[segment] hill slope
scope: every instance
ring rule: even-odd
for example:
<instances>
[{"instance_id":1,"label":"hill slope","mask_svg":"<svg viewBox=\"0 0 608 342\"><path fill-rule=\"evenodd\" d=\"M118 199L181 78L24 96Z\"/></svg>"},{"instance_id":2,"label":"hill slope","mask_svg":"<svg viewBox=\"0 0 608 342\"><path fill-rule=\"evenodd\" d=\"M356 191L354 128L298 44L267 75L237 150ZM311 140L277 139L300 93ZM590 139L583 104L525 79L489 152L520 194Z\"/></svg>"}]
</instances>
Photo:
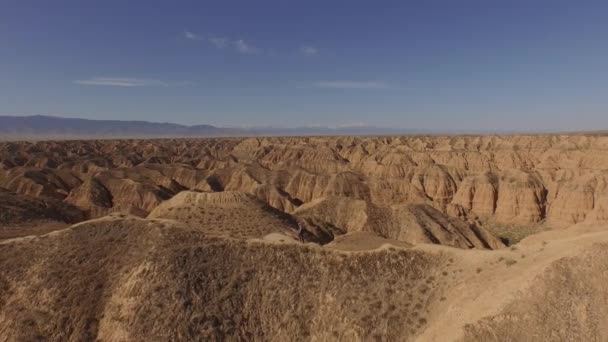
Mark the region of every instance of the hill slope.
<instances>
[{"instance_id":1,"label":"hill slope","mask_svg":"<svg viewBox=\"0 0 608 342\"><path fill-rule=\"evenodd\" d=\"M495 341L508 340L600 341L605 339L608 297L603 287L606 282L608 235L604 229L593 228L574 237L555 236L520 244L518 250L485 251L465 250L433 245L420 245L410 249L402 243L367 235L363 240L346 235L325 247L252 238L246 239L213 236L171 220L112 216L76 225L41 237L21 238L0 242L0 335L9 340L32 340L41 339L75 341L91 340L132 341L182 340L186 341L259 340L279 341L294 340L364 341L378 339L413 341Z\"/></svg>"}]
</instances>

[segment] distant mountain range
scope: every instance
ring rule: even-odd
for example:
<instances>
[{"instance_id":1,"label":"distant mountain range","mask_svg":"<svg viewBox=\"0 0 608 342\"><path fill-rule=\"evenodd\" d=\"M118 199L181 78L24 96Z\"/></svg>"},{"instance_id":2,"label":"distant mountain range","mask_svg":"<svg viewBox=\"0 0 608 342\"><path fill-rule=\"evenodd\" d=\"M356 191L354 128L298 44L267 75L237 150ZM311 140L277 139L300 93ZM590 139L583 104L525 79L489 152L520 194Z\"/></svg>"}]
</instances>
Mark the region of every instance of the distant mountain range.
<instances>
[{"instance_id":1,"label":"distant mountain range","mask_svg":"<svg viewBox=\"0 0 608 342\"><path fill-rule=\"evenodd\" d=\"M383 128L368 126L357 126L333 128L327 127L305 127L283 128L265 127L243 128L229 128L206 125L196 125L190 126L171 123L161 123L142 121L96 120L37 115L33 116L0 116L0 138L7 139L67 139L90 138L117 138L194 137L259 136L265 135L271 136L354 135L384 135L417 134L430 133L422 130L414 130Z\"/></svg>"},{"instance_id":2,"label":"distant mountain range","mask_svg":"<svg viewBox=\"0 0 608 342\"><path fill-rule=\"evenodd\" d=\"M238 134L238 130L225 129L207 125L188 126L169 123L157 123L142 121L96 120L35 115L36 116L0 116L0 136L7 137L22 137L33 138L37 137L48 138L80 138L93 137L97 138L106 137L176 137L217 136Z\"/></svg>"}]
</instances>

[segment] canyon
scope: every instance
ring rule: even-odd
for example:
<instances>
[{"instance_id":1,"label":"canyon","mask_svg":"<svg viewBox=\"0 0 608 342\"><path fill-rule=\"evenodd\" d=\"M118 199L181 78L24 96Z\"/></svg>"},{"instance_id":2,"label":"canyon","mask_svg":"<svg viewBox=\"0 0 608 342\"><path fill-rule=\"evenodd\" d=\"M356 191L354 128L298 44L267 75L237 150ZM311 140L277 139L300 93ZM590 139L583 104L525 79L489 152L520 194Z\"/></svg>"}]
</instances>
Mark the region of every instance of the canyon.
<instances>
[{"instance_id":1,"label":"canyon","mask_svg":"<svg viewBox=\"0 0 608 342\"><path fill-rule=\"evenodd\" d=\"M326 137L278 137L41 141L0 142L0 335L12 340L239 340L402 340L406 341L605 340L608 336L608 293L602 288L607 280L608 212L608 137L601 134L537 135Z\"/></svg>"}]
</instances>

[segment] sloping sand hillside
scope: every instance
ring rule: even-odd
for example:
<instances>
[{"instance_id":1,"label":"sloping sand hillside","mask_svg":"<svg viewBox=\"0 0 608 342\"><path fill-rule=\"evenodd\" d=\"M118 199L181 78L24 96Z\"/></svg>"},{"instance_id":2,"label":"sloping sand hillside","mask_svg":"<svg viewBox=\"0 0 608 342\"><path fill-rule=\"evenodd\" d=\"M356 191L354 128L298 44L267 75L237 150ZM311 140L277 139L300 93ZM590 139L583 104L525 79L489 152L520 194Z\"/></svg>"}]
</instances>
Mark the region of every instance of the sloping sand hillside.
<instances>
[{"instance_id":1,"label":"sloping sand hillside","mask_svg":"<svg viewBox=\"0 0 608 342\"><path fill-rule=\"evenodd\" d=\"M172 220L111 216L76 225L47 235L6 240L0 246L0 335L9 340L60 340L159 341L171 339L186 340L329 340L356 341L379 340L428 341L494 341L516 340L601 341L606 339L607 296L605 290L607 262L608 233L603 229L592 229L572 237L553 236L520 243L514 248L497 251L467 250L435 245L408 246L401 242L372 236L368 233L350 233L325 246L312 243L294 243L292 239L236 238L212 235Z\"/></svg>"}]
</instances>

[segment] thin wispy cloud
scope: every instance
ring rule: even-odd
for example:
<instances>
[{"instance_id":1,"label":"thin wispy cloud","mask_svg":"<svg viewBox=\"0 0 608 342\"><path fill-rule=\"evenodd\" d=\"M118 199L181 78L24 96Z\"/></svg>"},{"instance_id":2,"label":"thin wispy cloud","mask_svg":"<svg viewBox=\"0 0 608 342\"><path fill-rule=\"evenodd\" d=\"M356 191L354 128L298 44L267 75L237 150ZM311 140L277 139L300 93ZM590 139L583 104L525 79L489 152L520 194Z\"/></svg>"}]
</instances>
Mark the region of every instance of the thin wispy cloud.
<instances>
[{"instance_id":1,"label":"thin wispy cloud","mask_svg":"<svg viewBox=\"0 0 608 342\"><path fill-rule=\"evenodd\" d=\"M257 48L247 43L243 40L236 40L235 42L234 40L234 45L237 51L244 54L254 54L259 52L261 51Z\"/></svg>"},{"instance_id":2,"label":"thin wispy cloud","mask_svg":"<svg viewBox=\"0 0 608 342\"><path fill-rule=\"evenodd\" d=\"M180 86L192 85L192 82L179 82L171 83L159 80L151 79L132 78L124 77L94 77L89 79L77 80L73 81L73 83L82 85L93 86L102 86L125 87L157 87Z\"/></svg>"},{"instance_id":3,"label":"thin wispy cloud","mask_svg":"<svg viewBox=\"0 0 608 342\"><path fill-rule=\"evenodd\" d=\"M209 42L217 48L220 49L226 48L229 44L229 39L221 37L211 37L207 40L209 40Z\"/></svg>"},{"instance_id":4,"label":"thin wispy cloud","mask_svg":"<svg viewBox=\"0 0 608 342\"><path fill-rule=\"evenodd\" d=\"M239 53L244 54L256 54L264 52L264 50L255 46L251 43L246 41L243 39L233 39L226 37L217 36L213 35L201 35L187 30L183 32L186 39L198 41L205 41L213 46L218 49L230 49Z\"/></svg>"},{"instance_id":5,"label":"thin wispy cloud","mask_svg":"<svg viewBox=\"0 0 608 342\"><path fill-rule=\"evenodd\" d=\"M190 31L186 30L185 32L184 30L184 37L191 40L198 40L201 38L198 35Z\"/></svg>"},{"instance_id":6,"label":"thin wispy cloud","mask_svg":"<svg viewBox=\"0 0 608 342\"><path fill-rule=\"evenodd\" d=\"M314 87L322 88L345 89L385 89L390 88L388 84L384 82L374 81L320 81L313 84Z\"/></svg>"},{"instance_id":7,"label":"thin wispy cloud","mask_svg":"<svg viewBox=\"0 0 608 342\"><path fill-rule=\"evenodd\" d=\"M300 52L305 55L308 56L314 56L318 55L319 51L316 47L308 45L304 46L301 46L300 48Z\"/></svg>"}]
</instances>

